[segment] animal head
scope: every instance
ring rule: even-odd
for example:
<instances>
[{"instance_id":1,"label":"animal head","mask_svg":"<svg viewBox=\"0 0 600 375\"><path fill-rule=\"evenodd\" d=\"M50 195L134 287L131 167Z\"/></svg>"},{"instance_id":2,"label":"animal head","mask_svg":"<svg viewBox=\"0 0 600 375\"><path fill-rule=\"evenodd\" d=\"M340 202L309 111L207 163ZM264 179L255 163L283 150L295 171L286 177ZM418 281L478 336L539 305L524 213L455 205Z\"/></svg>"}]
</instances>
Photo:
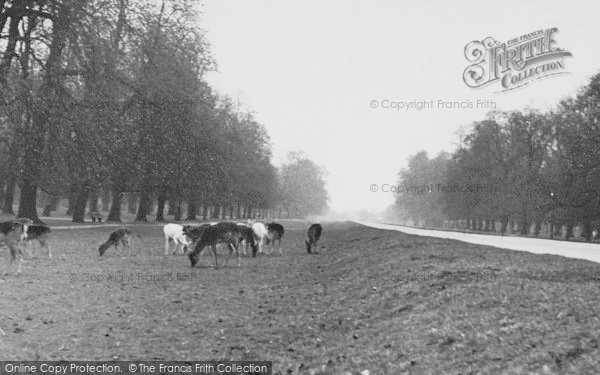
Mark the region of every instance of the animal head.
<instances>
[{"instance_id":1,"label":"animal head","mask_svg":"<svg viewBox=\"0 0 600 375\"><path fill-rule=\"evenodd\" d=\"M191 266L193 267L197 264L198 260L198 256L193 253L195 252L189 252L188 255L189 260L190 258Z\"/></svg>"}]
</instances>

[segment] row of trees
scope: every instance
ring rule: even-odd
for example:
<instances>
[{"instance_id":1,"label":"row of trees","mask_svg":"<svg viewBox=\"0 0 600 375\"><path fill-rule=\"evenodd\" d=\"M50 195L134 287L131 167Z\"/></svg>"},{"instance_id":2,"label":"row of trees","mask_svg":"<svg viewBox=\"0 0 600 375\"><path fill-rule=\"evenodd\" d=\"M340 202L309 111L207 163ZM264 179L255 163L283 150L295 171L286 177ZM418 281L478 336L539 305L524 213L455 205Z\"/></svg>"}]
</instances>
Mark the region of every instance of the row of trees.
<instances>
[{"instance_id":1,"label":"row of trees","mask_svg":"<svg viewBox=\"0 0 600 375\"><path fill-rule=\"evenodd\" d=\"M530 109L519 111L489 113L486 119L473 123L468 133L461 136L459 148L452 154L442 153L431 159L422 151L410 158L408 166L399 173L399 187L421 187L409 191L405 188L401 188L393 210L402 220L410 219L425 225L439 227L444 224L462 222L467 229L494 230L497 222L503 234L509 222L516 224L521 234L528 234L531 228L537 237L543 225L548 226L551 237L557 227L565 226L567 239L573 235L573 227L580 224L587 241L591 239L593 228L600 219L600 74L596 74L576 96L562 100L556 109L545 113Z\"/></svg>"},{"instance_id":2,"label":"row of trees","mask_svg":"<svg viewBox=\"0 0 600 375\"><path fill-rule=\"evenodd\" d=\"M269 137L264 127L227 97L222 97L207 84L204 76L215 67L204 32L198 25L199 5L196 0L164 0L153 2L133 0L96 0L83 2L66 0L0 0L0 193L5 213L12 213L16 190L19 198L17 215L39 221L35 202L41 190L47 198L47 215L62 197L68 198L73 221L84 221L86 207L96 210L99 195L111 201L109 219L119 221L124 197L137 198L136 220L145 221L155 206L157 220L163 220L165 206L173 208L178 219L184 206L190 219L194 217L201 207L249 216L253 209L281 208L291 215L318 213L328 207L321 170L303 154L291 154L285 166L278 170L273 166ZM311 182L296 186L288 171L300 168ZM306 204L306 186L314 187L318 205ZM131 186L143 187L132 194Z\"/></svg>"}]
</instances>

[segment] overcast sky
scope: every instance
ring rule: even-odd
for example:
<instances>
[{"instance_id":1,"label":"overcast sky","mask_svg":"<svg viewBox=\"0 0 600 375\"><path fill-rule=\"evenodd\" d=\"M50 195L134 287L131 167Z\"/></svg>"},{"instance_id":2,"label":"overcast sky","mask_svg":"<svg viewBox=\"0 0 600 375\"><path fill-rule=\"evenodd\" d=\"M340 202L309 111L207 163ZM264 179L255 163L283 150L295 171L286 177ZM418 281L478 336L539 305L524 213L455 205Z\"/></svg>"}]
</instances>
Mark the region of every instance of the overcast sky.
<instances>
[{"instance_id":1,"label":"overcast sky","mask_svg":"<svg viewBox=\"0 0 600 375\"><path fill-rule=\"evenodd\" d=\"M493 101L499 110L521 109L528 105L542 110L555 105L559 99L572 94L600 69L600 48L596 45L600 39L600 2L595 0L572 2L554 0L532 1L450 1L446 0L374 1L325 1L205 0L204 11L200 23L206 31L220 71L209 76L209 80L217 90L240 100L268 130L271 137L276 165L280 164L289 150L303 150L317 163L327 170L327 185L333 210L381 210L394 201L392 193L370 192L370 184L395 184L399 170L404 167L409 156L424 148L432 157L442 150L452 151L456 146L458 128L485 117L486 108L439 109L437 100L466 102ZM464 55L465 46L472 41L492 37L502 42L537 30L556 27L560 30L554 37L559 47L570 51L574 56L564 60L567 74L546 78L516 90L502 92L499 83L475 90L465 85L462 73L469 64ZM435 100L434 109L409 110L381 109L383 100L396 101ZM374 110L369 103L375 99L379 106Z\"/></svg>"}]
</instances>

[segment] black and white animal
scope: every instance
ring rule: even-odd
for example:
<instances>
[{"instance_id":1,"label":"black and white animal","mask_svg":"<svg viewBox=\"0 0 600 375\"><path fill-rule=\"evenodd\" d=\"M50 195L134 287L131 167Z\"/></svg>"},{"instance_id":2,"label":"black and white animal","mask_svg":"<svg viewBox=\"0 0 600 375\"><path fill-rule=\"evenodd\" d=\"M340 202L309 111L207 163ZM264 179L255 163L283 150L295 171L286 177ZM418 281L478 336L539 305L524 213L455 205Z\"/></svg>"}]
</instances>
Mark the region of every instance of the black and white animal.
<instances>
[{"instance_id":1,"label":"black and white animal","mask_svg":"<svg viewBox=\"0 0 600 375\"><path fill-rule=\"evenodd\" d=\"M21 243L24 244L26 240L27 234L27 230L29 225L33 225L34 223L33 219L27 218L18 218L14 220L12 220L19 223L23 225L23 233L21 237Z\"/></svg>"},{"instance_id":2,"label":"black and white animal","mask_svg":"<svg viewBox=\"0 0 600 375\"><path fill-rule=\"evenodd\" d=\"M109 247L114 245L116 250L120 242L123 247L128 249L129 255L131 255L131 246L130 242L131 230L124 228L116 230L110 234L109 239L103 244L99 248L99 253L101 257Z\"/></svg>"},{"instance_id":3,"label":"black and white animal","mask_svg":"<svg viewBox=\"0 0 600 375\"><path fill-rule=\"evenodd\" d=\"M175 247L172 254L176 254L179 247L181 244L183 255L188 251L188 247L190 243L183 230L184 228L182 225L171 223L164 225L163 230L165 238L165 255L169 255L170 244L171 242L175 243Z\"/></svg>"},{"instance_id":4,"label":"black and white animal","mask_svg":"<svg viewBox=\"0 0 600 375\"><path fill-rule=\"evenodd\" d=\"M26 225L26 236L24 240L24 245L27 252L31 257L31 253L28 248L32 241L37 241L42 249L46 248L49 259L51 256L52 258L51 249L47 241L50 233L51 232L50 227L44 225L36 224Z\"/></svg>"},{"instance_id":5,"label":"black and white animal","mask_svg":"<svg viewBox=\"0 0 600 375\"><path fill-rule=\"evenodd\" d=\"M284 234L284 227L278 223L272 222L267 224L266 226L268 233L267 243L271 243L271 249L270 253L272 253L274 249L276 240L278 243L278 247L280 255L282 255L281 244L281 240Z\"/></svg>"},{"instance_id":6,"label":"black and white animal","mask_svg":"<svg viewBox=\"0 0 600 375\"><path fill-rule=\"evenodd\" d=\"M309 254L312 253L312 249L313 247L317 250L319 249L318 248L317 244L321 236L322 232L322 227L321 225L317 223L318 224L312 224L309 228L307 234L307 238L305 241L307 251ZM314 251L317 252L319 251Z\"/></svg>"},{"instance_id":7,"label":"black and white animal","mask_svg":"<svg viewBox=\"0 0 600 375\"><path fill-rule=\"evenodd\" d=\"M203 226L203 228L198 230L200 236L195 245L193 252L188 253L192 268L197 264L200 255L207 245L211 247L215 260L215 269L218 269L217 248L217 244L226 244L229 249L229 254L225 262L225 266L234 251L236 253L238 260L238 267L241 265L240 254L238 250L238 246L245 236L243 227L233 222L222 222L212 225Z\"/></svg>"},{"instance_id":8,"label":"black and white animal","mask_svg":"<svg viewBox=\"0 0 600 375\"><path fill-rule=\"evenodd\" d=\"M11 262L9 268L10 269L3 274L8 274L13 265L14 262L17 261L17 269L15 275L21 274L22 268L22 263L24 262L22 258L22 252L19 246L24 233L24 225L16 221L7 221L5 222L0 222L0 241L4 243L9 249L11 257Z\"/></svg>"}]
</instances>

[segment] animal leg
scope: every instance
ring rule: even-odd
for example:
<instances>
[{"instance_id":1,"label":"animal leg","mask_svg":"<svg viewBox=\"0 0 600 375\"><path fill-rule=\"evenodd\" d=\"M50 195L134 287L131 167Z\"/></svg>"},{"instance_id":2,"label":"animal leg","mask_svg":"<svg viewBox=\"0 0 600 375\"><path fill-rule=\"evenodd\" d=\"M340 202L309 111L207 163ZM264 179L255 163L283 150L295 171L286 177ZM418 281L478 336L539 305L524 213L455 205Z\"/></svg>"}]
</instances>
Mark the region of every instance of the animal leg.
<instances>
[{"instance_id":1,"label":"animal leg","mask_svg":"<svg viewBox=\"0 0 600 375\"><path fill-rule=\"evenodd\" d=\"M50 247L45 238L41 238L39 241L40 245L42 248L46 248L49 259L50 258L52 257Z\"/></svg>"},{"instance_id":2,"label":"animal leg","mask_svg":"<svg viewBox=\"0 0 600 375\"><path fill-rule=\"evenodd\" d=\"M33 258L34 256L33 252L31 250L31 241L26 240L22 240L21 243L22 248L24 249L27 254L27 255L29 258Z\"/></svg>"},{"instance_id":3,"label":"animal leg","mask_svg":"<svg viewBox=\"0 0 600 375\"><path fill-rule=\"evenodd\" d=\"M9 247L11 254L11 267L9 268L13 268L13 264L16 260L17 264L17 270L15 274L15 276L20 274L22 271L22 263L24 263L24 261L22 258L22 253L20 249L16 244L7 244Z\"/></svg>"},{"instance_id":4,"label":"animal leg","mask_svg":"<svg viewBox=\"0 0 600 375\"><path fill-rule=\"evenodd\" d=\"M214 244L211 246L215 260L215 269L218 269L217 251L217 246L218 245Z\"/></svg>"},{"instance_id":5,"label":"animal leg","mask_svg":"<svg viewBox=\"0 0 600 375\"><path fill-rule=\"evenodd\" d=\"M170 239L169 237L165 237L165 255L168 255L170 244Z\"/></svg>"},{"instance_id":6,"label":"animal leg","mask_svg":"<svg viewBox=\"0 0 600 375\"><path fill-rule=\"evenodd\" d=\"M281 243L281 239L278 240L278 245L279 253L280 255L284 255L282 253Z\"/></svg>"}]
</instances>

